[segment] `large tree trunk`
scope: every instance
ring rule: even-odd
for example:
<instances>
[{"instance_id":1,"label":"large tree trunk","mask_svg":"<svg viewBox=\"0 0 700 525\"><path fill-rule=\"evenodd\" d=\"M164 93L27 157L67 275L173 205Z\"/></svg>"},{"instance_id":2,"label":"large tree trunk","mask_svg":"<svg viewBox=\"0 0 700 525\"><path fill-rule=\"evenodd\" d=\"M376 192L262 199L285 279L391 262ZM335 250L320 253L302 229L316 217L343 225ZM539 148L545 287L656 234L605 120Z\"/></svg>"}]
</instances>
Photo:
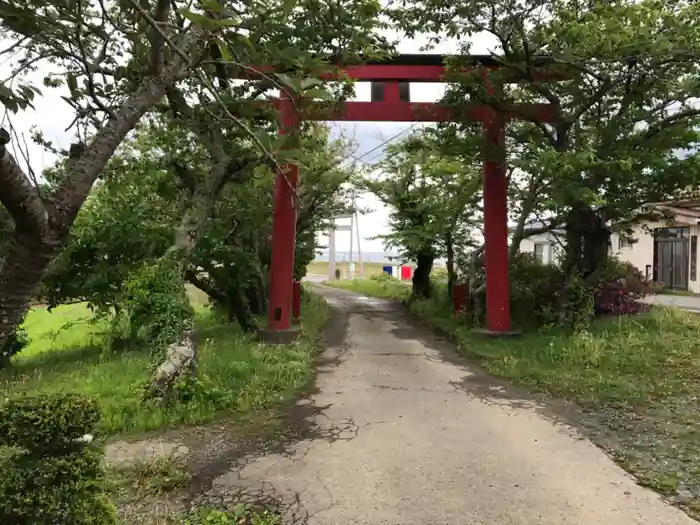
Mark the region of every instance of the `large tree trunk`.
<instances>
[{"instance_id":1,"label":"large tree trunk","mask_svg":"<svg viewBox=\"0 0 700 525\"><path fill-rule=\"evenodd\" d=\"M169 251L177 257L180 275L183 283L193 278L190 265L190 256L198 241L206 221L211 215L214 205L232 166L232 160L223 148L221 137L216 137L210 145L211 156L216 160L216 164L203 182L196 186L175 234L175 242ZM164 360L152 377L148 393L151 397L169 398L169 389L187 368L197 370L194 318L187 319L180 338L170 344ZM239 171L238 176L244 175Z\"/></svg>"},{"instance_id":2,"label":"large tree trunk","mask_svg":"<svg viewBox=\"0 0 700 525\"><path fill-rule=\"evenodd\" d=\"M566 225L567 237L565 269L568 276L576 275L593 284L607 260L611 232L601 217L592 209L588 206L577 206L572 209L568 215Z\"/></svg>"},{"instance_id":3,"label":"large tree trunk","mask_svg":"<svg viewBox=\"0 0 700 525\"><path fill-rule=\"evenodd\" d=\"M567 233L566 258L564 264L564 270L567 281L564 292L560 295L559 315L561 323L570 325L589 321L593 314L594 297L599 283L601 273L604 269L608 258L608 247L611 233L604 220L589 206L581 205L574 208L568 213L566 227Z\"/></svg>"},{"instance_id":4,"label":"large tree trunk","mask_svg":"<svg viewBox=\"0 0 700 525\"><path fill-rule=\"evenodd\" d=\"M429 298L431 295L432 289L430 281L430 275L433 265L435 256L432 249L428 248L418 253L416 261L417 264L414 273L412 281L412 295L416 298Z\"/></svg>"},{"instance_id":5,"label":"large tree trunk","mask_svg":"<svg viewBox=\"0 0 700 525\"><path fill-rule=\"evenodd\" d=\"M11 335L22 316L29 306L35 290L43 275L44 271L50 262L56 251L57 242L49 238L37 238L31 235L15 232L9 243L0 271L0 348Z\"/></svg>"},{"instance_id":6,"label":"large tree trunk","mask_svg":"<svg viewBox=\"0 0 700 525\"><path fill-rule=\"evenodd\" d=\"M172 392L172 387L175 381L180 375L182 370L188 368L194 372L196 369L196 345L193 330L185 330L179 340L170 347L167 359L157 368L153 375L151 383L146 397L152 398L159 397L166 401L169 399L168 393Z\"/></svg>"},{"instance_id":7,"label":"large tree trunk","mask_svg":"<svg viewBox=\"0 0 700 525\"><path fill-rule=\"evenodd\" d=\"M85 201L95 181L128 133L133 129L144 114L163 98L167 89L181 77L190 64L176 54L170 63L157 76L146 79L136 93L125 101L116 113L96 134L93 140L79 155L68 161L66 178L45 204L39 197L37 191L6 148L10 137L5 131L0 149L0 201L12 216L15 223L15 233L0 267L0 346L4 345L25 313L46 269L65 239L79 210ZM193 53L194 47L200 43L201 33L196 30L183 39L181 45L184 55L196 60L197 53Z\"/></svg>"}]
</instances>

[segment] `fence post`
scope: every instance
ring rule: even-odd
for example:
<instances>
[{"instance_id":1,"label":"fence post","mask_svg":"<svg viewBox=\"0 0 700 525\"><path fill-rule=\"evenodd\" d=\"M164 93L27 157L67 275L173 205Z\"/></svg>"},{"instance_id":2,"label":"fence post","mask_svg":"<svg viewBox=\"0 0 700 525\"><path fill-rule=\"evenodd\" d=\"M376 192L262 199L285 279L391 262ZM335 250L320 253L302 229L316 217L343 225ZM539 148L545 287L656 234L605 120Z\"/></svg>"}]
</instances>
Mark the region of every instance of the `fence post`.
<instances>
[{"instance_id":1,"label":"fence post","mask_svg":"<svg viewBox=\"0 0 700 525\"><path fill-rule=\"evenodd\" d=\"M467 288L467 284L454 284L453 287L453 292L452 296L453 302L453 314L459 314L463 312L465 308L466 304Z\"/></svg>"}]
</instances>

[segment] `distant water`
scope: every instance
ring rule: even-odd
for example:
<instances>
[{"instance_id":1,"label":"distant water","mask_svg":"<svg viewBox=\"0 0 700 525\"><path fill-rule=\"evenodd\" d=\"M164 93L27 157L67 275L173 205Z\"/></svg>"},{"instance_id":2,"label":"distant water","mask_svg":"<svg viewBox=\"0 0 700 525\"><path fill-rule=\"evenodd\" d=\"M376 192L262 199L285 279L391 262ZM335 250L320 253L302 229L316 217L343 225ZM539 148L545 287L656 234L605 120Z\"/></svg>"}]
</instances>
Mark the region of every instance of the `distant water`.
<instances>
[{"instance_id":1,"label":"distant water","mask_svg":"<svg viewBox=\"0 0 700 525\"><path fill-rule=\"evenodd\" d=\"M398 258L398 254L390 252L366 252L362 251L362 262L376 263L397 264L401 262ZM336 262L348 262L350 259L350 255L349 251L336 251ZM328 251L318 253L316 258L313 260L316 262L328 262L329 260ZM435 266L444 266L444 261L439 259L435 261ZM353 257L354 262L359 262L359 260L357 252L353 252Z\"/></svg>"},{"instance_id":2,"label":"distant water","mask_svg":"<svg viewBox=\"0 0 700 525\"><path fill-rule=\"evenodd\" d=\"M382 263L391 263L393 258L398 257L398 254L389 252L363 252L361 254L363 262ZM345 262L350 261L350 255L349 251L336 251L336 262ZM327 251L318 254L314 261L319 262L328 262L330 258ZM358 254L355 250L352 257L355 262L359 262Z\"/></svg>"}]
</instances>

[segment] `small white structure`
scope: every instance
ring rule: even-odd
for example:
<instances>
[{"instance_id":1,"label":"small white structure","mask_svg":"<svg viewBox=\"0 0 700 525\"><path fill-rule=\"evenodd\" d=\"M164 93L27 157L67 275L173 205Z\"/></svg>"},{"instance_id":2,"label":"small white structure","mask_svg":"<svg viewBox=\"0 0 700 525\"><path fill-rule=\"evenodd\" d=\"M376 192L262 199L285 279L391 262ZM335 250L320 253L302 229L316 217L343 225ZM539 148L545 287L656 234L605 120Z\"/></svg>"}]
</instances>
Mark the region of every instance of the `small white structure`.
<instances>
[{"instance_id":1,"label":"small white structure","mask_svg":"<svg viewBox=\"0 0 700 525\"><path fill-rule=\"evenodd\" d=\"M700 282L697 269L698 249L698 237L700 233L700 201L679 201L655 205L657 209L662 210L670 215L669 221L647 222L641 223L633 228L632 235L628 238L617 233L612 233L609 253L621 260L631 263L650 279L663 284L669 288L700 293ZM533 235L522 240L520 247L521 252L533 253L537 259L544 263L557 263L562 254L566 240L564 227ZM540 230L545 226L540 220L526 224L526 230Z\"/></svg>"}]
</instances>

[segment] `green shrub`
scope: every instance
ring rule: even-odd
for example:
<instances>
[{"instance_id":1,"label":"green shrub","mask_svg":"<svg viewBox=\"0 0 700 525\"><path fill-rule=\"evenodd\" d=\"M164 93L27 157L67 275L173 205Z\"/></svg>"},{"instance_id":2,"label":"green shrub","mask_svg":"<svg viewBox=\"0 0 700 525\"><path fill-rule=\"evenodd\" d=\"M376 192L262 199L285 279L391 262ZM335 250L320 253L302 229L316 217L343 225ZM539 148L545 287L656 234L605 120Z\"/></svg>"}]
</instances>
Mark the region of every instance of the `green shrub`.
<instances>
[{"instance_id":1,"label":"green shrub","mask_svg":"<svg viewBox=\"0 0 700 525\"><path fill-rule=\"evenodd\" d=\"M0 480L0 522L4 525L18 525L22 524L43 525L67 524L76 525L112 525L116 523L115 509L107 497L103 485L102 454L98 447L81 439L83 435L93 433L99 419L99 413L95 403L79 395L54 394L37 397L22 397L8 401L0 409L0 444L18 450L4 463Z\"/></svg>"},{"instance_id":2,"label":"green shrub","mask_svg":"<svg viewBox=\"0 0 700 525\"><path fill-rule=\"evenodd\" d=\"M546 265L541 263L530 253L518 253L511 259L509 271L510 279L511 309L514 322L521 327L531 327L538 326L552 322L554 319L560 293L564 285L564 275L556 265ZM476 297L480 304L480 310L482 317L486 310L486 293L481 293ZM483 323L486 319L470 319L477 324Z\"/></svg>"},{"instance_id":3,"label":"green shrub","mask_svg":"<svg viewBox=\"0 0 700 525\"><path fill-rule=\"evenodd\" d=\"M28 345L29 341L28 332L21 326L26 316L26 312L12 334L0 349L0 369L4 368L9 365L11 358L19 353Z\"/></svg>"},{"instance_id":4,"label":"green shrub","mask_svg":"<svg viewBox=\"0 0 700 525\"><path fill-rule=\"evenodd\" d=\"M385 282L394 280L394 278L390 275L385 272L381 272L381 273L371 276L370 279L376 281L381 282Z\"/></svg>"},{"instance_id":5,"label":"green shrub","mask_svg":"<svg viewBox=\"0 0 700 525\"><path fill-rule=\"evenodd\" d=\"M536 260L533 254L527 253L519 253L511 260L510 269L511 293L511 307L514 314L519 317L523 324L530 324L541 325L552 321L560 293L564 285L564 275L556 265L543 264Z\"/></svg>"},{"instance_id":6,"label":"green shrub","mask_svg":"<svg viewBox=\"0 0 700 525\"><path fill-rule=\"evenodd\" d=\"M619 315L640 313L647 310L650 306L639 301L643 297L654 292L653 284L644 276L640 270L630 263L621 261L615 258L609 258L605 267L602 272L595 299L595 314L600 315Z\"/></svg>"},{"instance_id":7,"label":"green shrub","mask_svg":"<svg viewBox=\"0 0 700 525\"><path fill-rule=\"evenodd\" d=\"M58 450L74 446L75 440L93 431L99 420L99 412L95 403L85 397L75 394L36 397L24 396L12 400L0 409L0 445L21 447L28 450L43 449Z\"/></svg>"},{"instance_id":8,"label":"green shrub","mask_svg":"<svg viewBox=\"0 0 700 525\"><path fill-rule=\"evenodd\" d=\"M145 265L131 275L125 286L125 290L121 298L119 314L114 317L112 325L112 342L126 343L130 346L142 345L150 348L158 355L180 337L188 321L192 320L193 312L186 295L183 278L178 265L174 259L166 256L162 258L155 264Z\"/></svg>"},{"instance_id":9,"label":"green shrub","mask_svg":"<svg viewBox=\"0 0 700 525\"><path fill-rule=\"evenodd\" d=\"M653 291L651 284L636 267L629 263L609 258L601 272L598 282L593 286L569 278L568 283L561 269L557 265L539 263L531 253L519 253L511 261L510 270L511 308L515 322L521 326L538 326L560 321L560 316L556 313L562 308L561 303L577 304L576 322L584 323L589 322L593 315L614 315L638 313L648 308L637 300ZM485 295L480 299L485 302ZM485 310L484 303L481 311Z\"/></svg>"}]
</instances>

